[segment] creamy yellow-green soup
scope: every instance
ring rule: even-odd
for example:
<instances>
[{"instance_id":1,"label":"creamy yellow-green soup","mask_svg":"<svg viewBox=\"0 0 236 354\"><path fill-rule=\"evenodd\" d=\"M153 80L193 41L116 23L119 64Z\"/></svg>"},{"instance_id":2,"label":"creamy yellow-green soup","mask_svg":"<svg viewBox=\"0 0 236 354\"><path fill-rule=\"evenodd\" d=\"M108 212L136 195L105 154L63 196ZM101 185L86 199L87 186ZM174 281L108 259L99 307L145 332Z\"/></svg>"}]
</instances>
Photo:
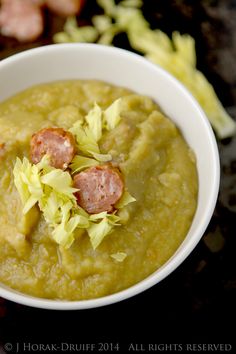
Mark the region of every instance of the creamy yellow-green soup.
<instances>
[{"instance_id":1,"label":"creamy yellow-green soup","mask_svg":"<svg viewBox=\"0 0 236 354\"><path fill-rule=\"evenodd\" d=\"M186 143L177 127L161 112L159 107L150 98L133 93L126 89L95 81L66 81L42 85L31 88L0 104L0 226L0 281L10 287L31 295L51 299L71 300L90 299L114 293L126 288L142 280L160 267L173 255L184 239L190 227L196 209L198 188L196 164L193 152ZM52 239L51 230L36 205L25 217L22 212L22 204L13 179L13 170L16 158L29 157L30 141L32 134L45 127L58 127L69 129L80 115L84 116L96 102L104 109L121 96L121 121L116 128L104 134L99 144L102 153L110 153L122 172L127 188L136 201L123 209L123 224L114 228L113 232L106 237L96 250L92 248L87 233L80 230L75 234L75 241L69 249L65 249ZM122 252L128 256L120 263L110 255Z\"/></svg>"}]
</instances>

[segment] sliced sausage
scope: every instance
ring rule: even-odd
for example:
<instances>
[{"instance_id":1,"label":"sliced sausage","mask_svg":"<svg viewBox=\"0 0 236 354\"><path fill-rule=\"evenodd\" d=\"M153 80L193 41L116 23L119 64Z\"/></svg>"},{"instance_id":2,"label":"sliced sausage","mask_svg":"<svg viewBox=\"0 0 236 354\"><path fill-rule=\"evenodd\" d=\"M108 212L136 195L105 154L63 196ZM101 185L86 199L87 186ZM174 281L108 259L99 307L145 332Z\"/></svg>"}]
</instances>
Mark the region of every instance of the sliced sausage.
<instances>
[{"instance_id":1,"label":"sliced sausage","mask_svg":"<svg viewBox=\"0 0 236 354\"><path fill-rule=\"evenodd\" d=\"M114 208L114 204L119 200L122 195L124 187L123 181L118 169L112 167L107 165L97 166L89 168L78 174L74 176L74 187L79 189L79 191L75 193L77 200L78 204L83 208L90 214L99 213L104 211L111 212Z\"/></svg>"},{"instance_id":2,"label":"sliced sausage","mask_svg":"<svg viewBox=\"0 0 236 354\"><path fill-rule=\"evenodd\" d=\"M2 3L0 13L0 23L1 33L5 36L17 38L16 39L21 42L26 42L33 41L41 35L43 31L43 16L41 11L39 7L34 3L30 0L2 0Z\"/></svg>"},{"instance_id":3,"label":"sliced sausage","mask_svg":"<svg viewBox=\"0 0 236 354\"><path fill-rule=\"evenodd\" d=\"M76 145L75 140L72 134L68 132L61 128L44 128L33 135L31 139L30 146L30 151L31 161L35 164L39 162L45 154L49 155L51 164L54 168L66 169L73 158L75 154L76 150Z\"/></svg>"},{"instance_id":4,"label":"sliced sausage","mask_svg":"<svg viewBox=\"0 0 236 354\"><path fill-rule=\"evenodd\" d=\"M46 0L46 4L50 10L51 10L57 14L65 17L75 15L79 13L83 5L84 1L85 0Z\"/></svg>"}]
</instances>

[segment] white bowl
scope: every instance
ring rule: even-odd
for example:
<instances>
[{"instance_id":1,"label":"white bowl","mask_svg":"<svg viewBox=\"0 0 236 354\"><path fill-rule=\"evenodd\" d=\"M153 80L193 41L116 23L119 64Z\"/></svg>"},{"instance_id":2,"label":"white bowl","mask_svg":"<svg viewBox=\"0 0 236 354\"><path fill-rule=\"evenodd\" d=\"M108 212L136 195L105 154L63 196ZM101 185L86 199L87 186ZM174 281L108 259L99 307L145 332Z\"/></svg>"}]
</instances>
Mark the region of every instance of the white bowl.
<instances>
[{"instance_id":1,"label":"white bowl","mask_svg":"<svg viewBox=\"0 0 236 354\"><path fill-rule=\"evenodd\" d=\"M145 290L158 283L176 269L186 258L194 248L201 238L210 220L216 203L219 186L219 159L217 145L210 125L204 113L190 93L174 78L161 68L152 64L140 56L124 50L92 44L65 44L61 45L53 45L30 50L13 56L0 62L0 102L32 85L66 79L96 79L108 82L119 86L123 86L152 98L159 104L162 109L176 124L180 129L186 140L194 151L197 158L199 185L198 204L195 216L190 229L185 239L174 255L159 269L144 280L129 288L115 294L95 299L79 301L66 301L50 300L34 297L15 291L4 285L0 285L0 296L13 301L26 305L40 308L65 310L93 308L110 304L129 298Z\"/></svg>"}]
</instances>

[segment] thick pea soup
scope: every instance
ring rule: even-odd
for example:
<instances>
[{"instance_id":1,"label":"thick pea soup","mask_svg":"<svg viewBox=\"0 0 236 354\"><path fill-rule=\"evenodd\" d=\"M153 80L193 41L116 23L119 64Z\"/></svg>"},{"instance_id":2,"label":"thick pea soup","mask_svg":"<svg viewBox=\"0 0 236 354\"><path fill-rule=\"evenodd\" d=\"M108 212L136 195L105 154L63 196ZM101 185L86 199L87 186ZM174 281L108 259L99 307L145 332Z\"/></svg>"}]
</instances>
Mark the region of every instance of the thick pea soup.
<instances>
[{"instance_id":1,"label":"thick pea soup","mask_svg":"<svg viewBox=\"0 0 236 354\"><path fill-rule=\"evenodd\" d=\"M42 298L68 300L80 300L96 298L117 292L139 282L162 266L176 251L184 239L190 227L197 206L198 183L195 156L178 129L161 111L157 104L147 97L136 94L124 88L113 86L104 82L75 80L51 83L32 87L0 104L0 158L1 162L0 173L0 281L6 285L21 292ZM98 141L100 154L111 157L110 161L98 161L99 166L108 165L115 169L129 192L135 200L118 211L114 207L112 211L115 215L120 215L120 219L97 247L92 247L86 228L78 228L73 231L73 243L66 247L52 237L52 226L46 220L37 203L25 213L19 193L14 182L13 170L17 159L30 158L30 144L33 134L45 128L61 128L67 131L77 122L85 117L95 104L105 111L116 99L120 99L120 119L118 124L110 130L104 130ZM95 198L97 192L94 187Z\"/></svg>"}]
</instances>

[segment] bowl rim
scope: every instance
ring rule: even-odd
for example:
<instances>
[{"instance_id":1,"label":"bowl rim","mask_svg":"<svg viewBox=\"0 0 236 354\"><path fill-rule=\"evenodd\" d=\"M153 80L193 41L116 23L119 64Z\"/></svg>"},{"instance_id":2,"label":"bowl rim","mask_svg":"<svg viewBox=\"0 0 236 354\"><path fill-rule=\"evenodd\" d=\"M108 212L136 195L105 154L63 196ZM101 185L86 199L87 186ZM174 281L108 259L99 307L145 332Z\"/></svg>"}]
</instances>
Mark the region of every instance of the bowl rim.
<instances>
[{"instance_id":1,"label":"bowl rim","mask_svg":"<svg viewBox=\"0 0 236 354\"><path fill-rule=\"evenodd\" d=\"M158 283L165 278L171 273L185 260L195 247L203 235L209 223L217 201L220 181L220 164L218 148L214 134L210 124L204 112L196 100L183 84L179 82L176 78L158 65L152 63L140 55L124 49L95 44L81 43L67 44L53 44L41 47L30 49L13 55L0 61L0 70L12 63L16 62L20 59L28 58L29 56L57 50L61 51L73 48L81 50L88 49L101 51L106 55L107 52L123 56L125 58L138 61L143 65L159 73L158 74L166 77L170 84L175 86L191 103L199 117L202 121L207 132L213 155L212 166L214 178L212 181L212 186L208 204L209 206L200 225L194 235L184 246L181 250L173 255L163 266L158 269L158 273L155 272L136 284L128 288L113 294L94 299L74 301L56 300L34 297L17 291L0 283L0 296L8 300L24 305L39 308L53 310L79 310L95 308L113 304L130 298L143 292Z\"/></svg>"}]
</instances>

